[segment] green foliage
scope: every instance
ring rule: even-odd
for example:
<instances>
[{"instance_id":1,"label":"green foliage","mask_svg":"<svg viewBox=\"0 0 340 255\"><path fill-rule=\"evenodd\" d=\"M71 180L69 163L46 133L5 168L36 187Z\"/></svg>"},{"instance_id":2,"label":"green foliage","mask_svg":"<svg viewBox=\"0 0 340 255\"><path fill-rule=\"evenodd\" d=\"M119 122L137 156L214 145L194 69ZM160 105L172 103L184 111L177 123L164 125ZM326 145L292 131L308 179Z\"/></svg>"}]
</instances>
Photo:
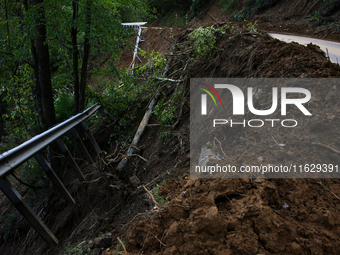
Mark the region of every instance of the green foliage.
<instances>
[{"instance_id":1,"label":"green foliage","mask_svg":"<svg viewBox=\"0 0 340 255\"><path fill-rule=\"evenodd\" d=\"M192 0L187 0L183 1L179 0L170 1L164 0L148 0L146 1L148 5L148 6L155 10L156 10L156 12L161 14L162 15L168 12L172 12L177 9L179 10L181 9L186 11L190 9L190 7L192 4Z\"/></svg>"},{"instance_id":2,"label":"green foliage","mask_svg":"<svg viewBox=\"0 0 340 255\"><path fill-rule=\"evenodd\" d=\"M0 152L2 153L7 151L13 148L18 144L21 142L20 137L18 133L10 133L3 137L0 144ZM13 129L11 128L5 128L5 130L8 129ZM9 123L4 123L7 124Z\"/></svg>"},{"instance_id":3,"label":"green foliage","mask_svg":"<svg viewBox=\"0 0 340 255\"><path fill-rule=\"evenodd\" d=\"M202 9L207 3L206 1L202 0L183 0L185 1L177 0L172 1L164 0L145 0L153 17L157 17L158 19L162 19L162 24L172 25L176 25L180 26L188 24L189 19L198 13L200 13ZM174 22L176 17L177 22ZM177 13L177 18L176 16Z\"/></svg>"},{"instance_id":4,"label":"green foliage","mask_svg":"<svg viewBox=\"0 0 340 255\"><path fill-rule=\"evenodd\" d=\"M176 114L177 110L180 106L182 101L182 92L178 86L175 91L172 95L170 99L166 98L165 96L160 100L158 102L156 106L154 107L153 112L156 116L160 124L160 130L159 137L163 142L167 142L171 135L171 130L170 126L173 125L176 120Z\"/></svg>"},{"instance_id":5,"label":"green foliage","mask_svg":"<svg viewBox=\"0 0 340 255\"><path fill-rule=\"evenodd\" d=\"M164 97L160 100L159 100L157 104L154 108L154 114L156 115L160 122L161 126L168 125L170 125L172 122L174 118L176 111L177 110L173 107L169 105L170 106L166 107L166 102L164 102L166 98L167 97Z\"/></svg>"},{"instance_id":6,"label":"green foliage","mask_svg":"<svg viewBox=\"0 0 340 255\"><path fill-rule=\"evenodd\" d=\"M137 68L136 73L137 75L141 73L145 72L149 70L152 71L153 75L161 78L163 70L166 64L166 59L163 55L158 52L153 51L147 56L146 55L146 51L142 50L140 50L139 53L139 55L143 57L147 57L149 64L148 65L144 65L140 67L136 66Z\"/></svg>"},{"instance_id":7,"label":"green foliage","mask_svg":"<svg viewBox=\"0 0 340 255\"><path fill-rule=\"evenodd\" d=\"M9 237L11 230L14 226L16 222L18 216L16 212L10 208L7 210L2 211L0 215L1 229L5 234L4 237L5 240Z\"/></svg>"},{"instance_id":8,"label":"green foliage","mask_svg":"<svg viewBox=\"0 0 340 255\"><path fill-rule=\"evenodd\" d=\"M152 10L147 5L145 1L135 1L129 5L121 5L118 9L119 13L118 15L120 18L122 22L140 22L145 21L152 18L153 14Z\"/></svg>"},{"instance_id":9,"label":"green foliage","mask_svg":"<svg viewBox=\"0 0 340 255\"><path fill-rule=\"evenodd\" d=\"M131 130L133 122L137 116L139 108L142 107L142 103L148 102L153 94L156 92L157 87L150 82L145 82L144 84L140 84L136 76L134 76L130 73L127 73L120 69L119 79L120 78L118 82L108 80L104 81L106 90L102 91L95 87L90 88L89 93L89 98L99 103L112 115L119 119L119 121L114 127L112 131L112 136L108 142L109 144L113 138L119 141L124 141L129 138L130 143L133 137L134 130Z\"/></svg>"},{"instance_id":10,"label":"green foliage","mask_svg":"<svg viewBox=\"0 0 340 255\"><path fill-rule=\"evenodd\" d=\"M204 0L192 0L192 3L190 7L190 11L195 12L197 11L204 6L205 2Z\"/></svg>"},{"instance_id":11,"label":"green foliage","mask_svg":"<svg viewBox=\"0 0 340 255\"><path fill-rule=\"evenodd\" d=\"M205 27L207 28L200 27L196 29L191 33L188 36L191 41L192 41L193 45L194 54L196 59L203 59L208 57L211 52L215 49L216 37L219 36L223 35L227 30L231 30L234 28L229 28L228 24L226 26L216 29L212 27Z\"/></svg>"},{"instance_id":12,"label":"green foliage","mask_svg":"<svg viewBox=\"0 0 340 255\"><path fill-rule=\"evenodd\" d=\"M233 19L236 21L241 21L245 19L247 15L247 12L251 12L251 8L258 7L265 3L266 0L244 0L242 5L241 0L220 0L217 4L217 5L222 11L227 13L230 14L235 10L234 14L233 15ZM237 8L241 8L239 7L243 6L242 10L237 10ZM243 5L246 4L246 6Z\"/></svg>"},{"instance_id":13,"label":"green foliage","mask_svg":"<svg viewBox=\"0 0 340 255\"><path fill-rule=\"evenodd\" d=\"M245 0L244 2L249 4L249 5L257 7L260 6L265 3L266 0Z\"/></svg>"},{"instance_id":14,"label":"green foliage","mask_svg":"<svg viewBox=\"0 0 340 255\"><path fill-rule=\"evenodd\" d=\"M166 197L159 195L159 191L160 187L166 180L164 180L159 183L161 184L156 184L151 191L152 194L155 199L159 204L160 205L162 205L166 203L167 201L168 203L168 197Z\"/></svg>"},{"instance_id":15,"label":"green foliage","mask_svg":"<svg viewBox=\"0 0 340 255\"><path fill-rule=\"evenodd\" d=\"M246 29L251 33L256 34L260 34L260 31L257 27L256 21L253 23L251 22L246 25Z\"/></svg>"},{"instance_id":16,"label":"green foliage","mask_svg":"<svg viewBox=\"0 0 340 255\"><path fill-rule=\"evenodd\" d=\"M189 21L189 15L182 10L179 11L169 12L167 12L162 18L160 24L160 26L177 26L182 27L188 25Z\"/></svg>"},{"instance_id":17,"label":"green foliage","mask_svg":"<svg viewBox=\"0 0 340 255\"><path fill-rule=\"evenodd\" d=\"M24 182L28 184L33 186L42 187L46 185L47 184L49 179L46 177L45 173L38 163L34 158L30 158L24 166L23 170L22 171L22 178ZM19 170L18 168L17 173Z\"/></svg>"},{"instance_id":18,"label":"green foliage","mask_svg":"<svg viewBox=\"0 0 340 255\"><path fill-rule=\"evenodd\" d=\"M0 111L5 122L1 138L2 142L0 146L1 152L8 150L33 136L41 131L38 115L38 105L35 99L35 87L31 46L35 44L36 25L35 20L38 8L30 6L32 1L28 1L28 10L24 9L23 1L6 1L0 9L0 40L1 44L0 59L0 95L5 93L5 98L1 99L0 104L6 104L5 111ZM70 31L73 26L77 26L77 33L78 48L80 55L78 68L82 63L84 39L86 24L86 1L78 1L78 17L73 21L72 1L58 0L44 0L44 4L38 4L44 7L46 18L47 42L49 46L49 51L52 74L52 83L58 123L74 115L73 83L72 70L72 48ZM119 58L122 50L126 45L126 39L132 32L121 27L121 20L124 15L147 15L146 5L143 1L135 0L123 0L115 1L99 0L92 3L91 9L90 64L96 58L106 55L112 56L109 68L105 69L103 75L110 73L115 69L112 63Z\"/></svg>"},{"instance_id":19,"label":"green foliage","mask_svg":"<svg viewBox=\"0 0 340 255\"><path fill-rule=\"evenodd\" d=\"M115 254L119 254L122 250L122 244L119 242L116 246L115 252L118 252ZM124 245L124 240L123 239L121 240Z\"/></svg>"},{"instance_id":20,"label":"green foliage","mask_svg":"<svg viewBox=\"0 0 340 255\"><path fill-rule=\"evenodd\" d=\"M170 125L174 124L175 117L176 113L176 110L180 105L182 97L182 93L183 92L178 89L174 92L169 100L165 97L162 98L157 104L154 108L154 113L158 119L162 128L164 126L166 125Z\"/></svg>"},{"instance_id":21,"label":"green foliage","mask_svg":"<svg viewBox=\"0 0 340 255\"><path fill-rule=\"evenodd\" d=\"M30 138L35 131L38 130L37 123L37 114L35 111L35 106L34 97L32 93L33 85L31 78L32 74L32 70L28 64L26 64L18 67L16 71L8 76L7 79L1 80L0 78L0 94L3 94L2 103L5 107L5 111L1 112L2 117L5 121L4 126L4 133L13 139L4 138L5 142L9 140L11 145L15 145ZM7 147L6 143L1 146Z\"/></svg>"},{"instance_id":22,"label":"green foliage","mask_svg":"<svg viewBox=\"0 0 340 255\"><path fill-rule=\"evenodd\" d=\"M78 244L74 244L68 243L65 247L61 254L64 255L91 255L96 253L92 252L88 247L88 251L87 252L83 250L83 246L85 242L84 241Z\"/></svg>"},{"instance_id":23,"label":"green foliage","mask_svg":"<svg viewBox=\"0 0 340 255\"><path fill-rule=\"evenodd\" d=\"M246 17L246 13L244 9L240 10L242 11L235 11L234 16L233 14L233 19L236 21L243 21Z\"/></svg>"},{"instance_id":24,"label":"green foliage","mask_svg":"<svg viewBox=\"0 0 340 255\"><path fill-rule=\"evenodd\" d=\"M308 18L312 21L318 21L320 17L320 12L318 11L314 11L313 13L308 15Z\"/></svg>"},{"instance_id":25,"label":"green foliage","mask_svg":"<svg viewBox=\"0 0 340 255\"><path fill-rule=\"evenodd\" d=\"M231 13L235 4L237 0L222 0L216 3L218 4L216 4L222 11L227 13Z\"/></svg>"},{"instance_id":26,"label":"green foliage","mask_svg":"<svg viewBox=\"0 0 340 255\"><path fill-rule=\"evenodd\" d=\"M215 35L215 29L211 27L207 27L207 28L200 27L189 34L189 38L193 41L193 48L195 53L195 57L198 58L206 58L209 54L215 47L216 38Z\"/></svg>"},{"instance_id":27,"label":"green foliage","mask_svg":"<svg viewBox=\"0 0 340 255\"><path fill-rule=\"evenodd\" d=\"M65 89L59 89L58 91L57 89L58 95L58 96L55 100L54 105L55 103L56 119L57 123L60 123L71 117L74 113L74 107L75 109L74 102L74 96Z\"/></svg>"}]
</instances>

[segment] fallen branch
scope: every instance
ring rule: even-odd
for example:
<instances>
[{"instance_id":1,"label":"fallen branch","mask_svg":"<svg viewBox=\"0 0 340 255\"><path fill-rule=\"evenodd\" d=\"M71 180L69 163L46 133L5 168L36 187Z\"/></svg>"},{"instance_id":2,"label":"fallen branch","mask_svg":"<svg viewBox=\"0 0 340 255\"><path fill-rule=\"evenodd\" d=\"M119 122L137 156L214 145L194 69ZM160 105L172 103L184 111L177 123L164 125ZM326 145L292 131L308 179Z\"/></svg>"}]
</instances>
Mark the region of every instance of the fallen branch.
<instances>
[{"instance_id":1,"label":"fallen branch","mask_svg":"<svg viewBox=\"0 0 340 255\"><path fill-rule=\"evenodd\" d=\"M178 83L183 82L183 80L175 80L167 78L152 77L151 78L163 81L168 81Z\"/></svg>"},{"instance_id":2,"label":"fallen branch","mask_svg":"<svg viewBox=\"0 0 340 255\"><path fill-rule=\"evenodd\" d=\"M153 196L149 190L143 185L141 187L145 188L144 189L148 194L156 206L159 207L159 204L158 203Z\"/></svg>"},{"instance_id":3,"label":"fallen branch","mask_svg":"<svg viewBox=\"0 0 340 255\"><path fill-rule=\"evenodd\" d=\"M119 206L120 206L121 203L118 204L109 211L105 213L108 214Z\"/></svg>"},{"instance_id":4,"label":"fallen branch","mask_svg":"<svg viewBox=\"0 0 340 255\"><path fill-rule=\"evenodd\" d=\"M154 179L144 186L147 186L151 184L158 179L162 177L162 175L160 175Z\"/></svg>"},{"instance_id":5,"label":"fallen branch","mask_svg":"<svg viewBox=\"0 0 340 255\"><path fill-rule=\"evenodd\" d=\"M214 18L208 11L207 13L214 21L219 22L216 18Z\"/></svg>"},{"instance_id":6,"label":"fallen branch","mask_svg":"<svg viewBox=\"0 0 340 255\"><path fill-rule=\"evenodd\" d=\"M155 95L151 101L145 114L141 122L133 140L126 154L126 157L121 160L117 167L118 171L122 170L126 164L128 160L128 157L132 155L138 142L144 131L147 125L152 113L152 108L156 105L159 95L159 91L160 91L162 87L160 87L155 94ZM154 77L152 78L160 80L162 81L181 82L183 81L177 81L170 79L165 78ZM163 75L165 75L168 70L171 61L167 61L167 62ZM171 55L173 51L174 50L171 50Z\"/></svg>"},{"instance_id":7,"label":"fallen branch","mask_svg":"<svg viewBox=\"0 0 340 255\"><path fill-rule=\"evenodd\" d=\"M332 194L339 200L340 200L340 198L334 193L323 184L324 183L318 182L318 184L320 184L322 186Z\"/></svg>"},{"instance_id":8,"label":"fallen branch","mask_svg":"<svg viewBox=\"0 0 340 255\"><path fill-rule=\"evenodd\" d=\"M272 135L272 138L280 148L281 149L283 149L280 145L275 139Z\"/></svg>"},{"instance_id":9,"label":"fallen branch","mask_svg":"<svg viewBox=\"0 0 340 255\"><path fill-rule=\"evenodd\" d=\"M130 223L134 221L136 217L137 218L139 216L146 214L144 213L138 213L138 214L134 216L134 217L130 222Z\"/></svg>"},{"instance_id":10,"label":"fallen branch","mask_svg":"<svg viewBox=\"0 0 340 255\"><path fill-rule=\"evenodd\" d=\"M311 143L314 145L318 145L322 147L324 147L336 153L340 154L340 151L333 148L327 145L319 143L313 143L315 142Z\"/></svg>"},{"instance_id":11,"label":"fallen branch","mask_svg":"<svg viewBox=\"0 0 340 255\"><path fill-rule=\"evenodd\" d=\"M125 245L124 244L120 239L118 236L117 238L122 247L124 251L124 254L129 254L126 249Z\"/></svg>"},{"instance_id":12,"label":"fallen branch","mask_svg":"<svg viewBox=\"0 0 340 255\"><path fill-rule=\"evenodd\" d=\"M163 38L173 44L174 44L176 43L167 38L163 35Z\"/></svg>"},{"instance_id":13,"label":"fallen branch","mask_svg":"<svg viewBox=\"0 0 340 255\"><path fill-rule=\"evenodd\" d=\"M118 165L117 168L120 172L123 169L127 162L129 157L132 155L135 150L135 148L147 125L152 113L152 109L156 104L157 100L159 96L159 93L157 93L152 100L140 124L138 129L130 146L126 154L126 157L123 158Z\"/></svg>"},{"instance_id":14,"label":"fallen branch","mask_svg":"<svg viewBox=\"0 0 340 255\"><path fill-rule=\"evenodd\" d=\"M219 143L220 149L224 155L226 157L223 159L227 159L227 157L225 153L222 148L221 143L215 136L214 139L214 144L216 147L215 140Z\"/></svg>"},{"instance_id":15,"label":"fallen branch","mask_svg":"<svg viewBox=\"0 0 340 255\"><path fill-rule=\"evenodd\" d=\"M129 157L133 156L137 156L146 162L148 162L148 160L137 154L132 154L130 155L129 156ZM134 148L135 148L135 147L134 146Z\"/></svg>"},{"instance_id":16,"label":"fallen branch","mask_svg":"<svg viewBox=\"0 0 340 255\"><path fill-rule=\"evenodd\" d=\"M98 181L103 177L100 177L94 180L88 181L84 181L80 183L84 184L93 183Z\"/></svg>"},{"instance_id":17,"label":"fallen branch","mask_svg":"<svg viewBox=\"0 0 340 255\"><path fill-rule=\"evenodd\" d=\"M185 55L193 51L191 50L186 51L181 53L172 54L169 54L169 56L178 56Z\"/></svg>"},{"instance_id":18,"label":"fallen branch","mask_svg":"<svg viewBox=\"0 0 340 255\"><path fill-rule=\"evenodd\" d=\"M163 242L162 243L160 239L159 241L159 239L155 234L151 233L159 242L161 245L166 246Z\"/></svg>"},{"instance_id":19,"label":"fallen branch","mask_svg":"<svg viewBox=\"0 0 340 255\"><path fill-rule=\"evenodd\" d=\"M186 100L186 96L184 96L182 100L182 102L179 114L176 122L172 125L172 129L174 129L176 127L180 120L182 115L183 110L183 106L185 105Z\"/></svg>"}]
</instances>

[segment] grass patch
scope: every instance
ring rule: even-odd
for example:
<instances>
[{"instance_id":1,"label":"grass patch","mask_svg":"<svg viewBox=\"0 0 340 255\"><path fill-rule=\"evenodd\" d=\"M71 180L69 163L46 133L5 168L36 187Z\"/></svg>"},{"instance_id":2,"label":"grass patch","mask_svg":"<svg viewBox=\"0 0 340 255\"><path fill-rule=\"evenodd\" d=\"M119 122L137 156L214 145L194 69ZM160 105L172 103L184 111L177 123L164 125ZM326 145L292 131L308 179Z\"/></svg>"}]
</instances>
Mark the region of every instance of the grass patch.
<instances>
[{"instance_id":1,"label":"grass patch","mask_svg":"<svg viewBox=\"0 0 340 255\"><path fill-rule=\"evenodd\" d=\"M159 191L160 187L161 186L167 181L165 180L161 181L158 185L157 183L153 188L151 192L153 196L160 206L161 205L162 205L166 203L167 201L168 203L168 197L166 197L159 195Z\"/></svg>"}]
</instances>

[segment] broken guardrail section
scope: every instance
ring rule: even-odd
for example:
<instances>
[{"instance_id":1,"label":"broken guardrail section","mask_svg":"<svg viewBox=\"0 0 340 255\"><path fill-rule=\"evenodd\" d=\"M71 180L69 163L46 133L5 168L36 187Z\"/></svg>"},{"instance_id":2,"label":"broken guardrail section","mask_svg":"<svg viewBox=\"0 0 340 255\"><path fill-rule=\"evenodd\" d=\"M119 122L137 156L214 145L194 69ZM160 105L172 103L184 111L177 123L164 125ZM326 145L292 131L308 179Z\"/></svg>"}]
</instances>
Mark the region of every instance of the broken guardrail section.
<instances>
[{"instance_id":1,"label":"broken guardrail section","mask_svg":"<svg viewBox=\"0 0 340 255\"><path fill-rule=\"evenodd\" d=\"M93 161L75 128L78 125L84 129L97 154L102 153L85 122L85 120L97 111L101 106L96 104L95 105L42 133L34 137L20 145L0 155L0 188L2 191L24 217L46 242L50 246L58 244L58 240L26 202L23 199L19 193L6 177L32 157L36 159L54 185L69 204L75 204L74 200L43 155L42 152L52 141L56 143L69 162L80 181L85 181L85 177L79 168L72 155L61 138L66 132L71 131L86 159L91 165Z\"/></svg>"},{"instance_id":2,"label":"broken guardrail section","mask_svg":"<svg viewBox=\"0 0 340 255\"><path fill-rule=\"evenodd\" d=\"M135 47L133 53L133 59L129 67L130 68L133 70L135 63L136 56L138 58L137 54L139 42L143 41L141 38L141 34L142 28L140 27L144 25L148 22L133 22L131 23L121 23L123 27L133 28L137 33L137 37Z\"/></svg>"}]
</instances>

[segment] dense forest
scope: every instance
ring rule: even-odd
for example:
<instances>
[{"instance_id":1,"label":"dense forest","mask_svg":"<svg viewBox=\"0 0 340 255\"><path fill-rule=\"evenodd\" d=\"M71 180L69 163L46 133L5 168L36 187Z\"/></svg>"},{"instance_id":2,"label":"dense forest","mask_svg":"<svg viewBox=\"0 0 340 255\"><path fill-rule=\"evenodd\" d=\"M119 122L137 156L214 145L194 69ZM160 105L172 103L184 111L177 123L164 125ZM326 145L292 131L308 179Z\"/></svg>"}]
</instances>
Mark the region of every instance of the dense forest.
<instances>
[{"instance_id":1,"label":"dense forest","mask_svg":"<svg viewBox=\"0 0 340 255\"><path fill-rule=\"evenodd\" d=\"M134 82L130 76L115 66L115 62L119 59L122 51L130 46L127 39L133 32L122 27L120 22L151 21L175 8L180 8L193 14L203 1L143 1L139 0L103 1L86 0L60 1L32 0L15 1L1 0L0 5L0 39L1 43L0 56L0 128L1 152L5 151L60 122L94 103L101 103L115 114L120 115L119 107L126 110L126 106L115 106L107 102L111 102L115 85L123 80L130 83ZM99 73L97 62L108 59L109 65L105 68L100 68L100 75L108 75L112 78L111 82L106 82L104 91L91 88L87 85L88 78L94 73Z\"/></svg>"},{"instance_id":2,"label":"dense forest","mask_svg":"<svg viewBox=\"0 0 340 255\"><path fill-rule=\"evenodd\" d=\"M93 59L104 54L109 54L114 59L119 56L120 49L124 47L124 38L128 35L128 31L124 30L120 24L120 13L126 12L127 9L142 10L144 4L137 1L124 2L96 1L6 1L1 1L0 15L1 37L2 44L0 54L1 63L0 67L1 77L1 118L0 137L3 139L11 133L10 143L2 142L2 151L11 148L13 144L30 137L37 133L47 129L75 113L82 111L89 101L86 95L86 82L92 70L89 63Z\"/></svg>"}]
</instances>

